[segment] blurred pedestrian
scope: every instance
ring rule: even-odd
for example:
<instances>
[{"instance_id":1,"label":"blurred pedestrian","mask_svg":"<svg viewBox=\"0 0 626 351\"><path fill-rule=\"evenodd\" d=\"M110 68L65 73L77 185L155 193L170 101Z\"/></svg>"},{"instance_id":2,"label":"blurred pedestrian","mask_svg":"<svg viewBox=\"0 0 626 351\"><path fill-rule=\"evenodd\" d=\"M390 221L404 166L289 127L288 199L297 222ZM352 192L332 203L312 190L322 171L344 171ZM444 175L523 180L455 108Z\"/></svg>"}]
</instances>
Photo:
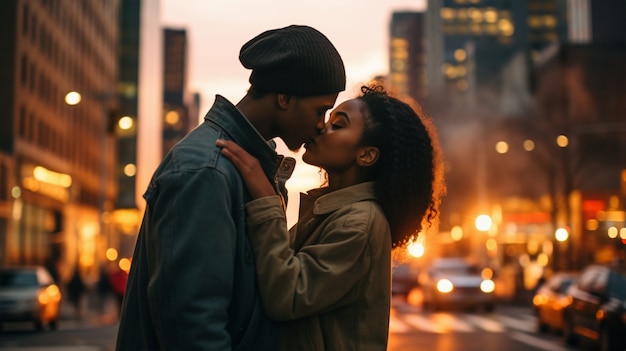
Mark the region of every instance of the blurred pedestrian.
<instances>
[{"instance_id":1,"label":"blurred pedestrian","mask_svg":"<svg viewBox=\"0 0 626 351\"><path fill-rule=\"evenodd\" d=\"M243 45L238 56L244 67L252 70L249 80L251 85L247 93L236 105L219 95L202 123L169 151L155 172L145 193L146 207L133 256L118 334L117 351L158 350L277 350L277 327L267 318L260 301L255 269L247 237L243 206L250 199L241 178L234 166L221 155L215 143L218 138L228 138L238 142L261 162L263 170L255 176L275 181L286 201L285 182L293 169L294 160L276 154L273 138L280 137L289 149L296 150L304 143L314 138L323 127L325 113L334 106L339 92L345 89L345 70L341 57L328 38L315 29L307 26L294 25L263 32Z\"/></svg>"},{"instance_id":2,"label":"blurred pedestrian","mask_svg":"<svg viewBox=\"0 0 626 351\"><path fill-rule=\"evenodd\" d=\"M122 305L124 297L126 290L128 277L128 273L122 269L118 267L110 274L109 279L109 284L116 299L120 312L121 312Z\"/></svg>"},{"instance_id":3,"label":"blurred pedestrian","mask_svg":"<svg viewBox=\"0 0 626 351\"><path fill-rule=\"evenodd\" d=\"M104 312L106 305L108 299L111 291L111 287L109 279L109 274L106 265L101 265L99 272L99 277L96 286L97 291L99 299L99 309L101 313Z\"/></svg>"},{"instance_id":4,"label":"blurred pedestrian","mask_svg":"<svg viewBox=\"0 0 626 351\"><path fill-rule=\"evenodd\" d=\"M82 279L79 268L80 267L76 266L67 287L68 295L68 299L74 308L75 316L78 319L82 317L82 298L86 287Z\"/></svg>"},{"instance_id":5,"label":"blurred pedestrian","mask_svg":"<svg viewBox=\"0 0 626 351\"><path fill-rule=\"evenodd\" d=\"M440 196L444 193L443 170L434 126L409 105L388 95L379 87L362 87L362 95L341 104L332 111L322 133L305 145L304 162L325 169L328 183L301 196L299 222L288 232L283 206L271 183L258 175L262 171L259 162L232 141L219 140L217 144L240 171L253 200L246 204L248 234L255 257L262 300L269 317L284 322L280 350L387 350L391 292L391 250L406 243L437 218Z\"/></svg>"}]
</instances>

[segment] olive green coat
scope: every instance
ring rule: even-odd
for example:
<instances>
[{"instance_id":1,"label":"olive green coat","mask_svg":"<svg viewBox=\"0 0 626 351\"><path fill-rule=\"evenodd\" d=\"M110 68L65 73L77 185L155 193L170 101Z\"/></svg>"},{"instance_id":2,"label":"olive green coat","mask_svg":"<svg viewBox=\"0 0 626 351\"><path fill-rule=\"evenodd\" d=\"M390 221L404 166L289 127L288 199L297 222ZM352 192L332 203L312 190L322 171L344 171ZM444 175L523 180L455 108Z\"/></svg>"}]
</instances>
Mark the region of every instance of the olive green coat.
<instances>
[{"instance_id":1,"label":"olive green coat","mask_svg":"<svg viewBox=\"0 0 626 351\"><path fill-rule=\"evenodd\" d=\"M282 332L282 350L343 350L386 350L387 344L390 307L391 257L391 239L388 223L374 196L373 183L363 183L324 195L325 189L318 189L302 195L299 222L290 233L286 230L285 215L278 196L261 198L247 204L248 234L255 254L261 295L264 307L270 318L284 322Z\"/></svg>"}]
</instances>

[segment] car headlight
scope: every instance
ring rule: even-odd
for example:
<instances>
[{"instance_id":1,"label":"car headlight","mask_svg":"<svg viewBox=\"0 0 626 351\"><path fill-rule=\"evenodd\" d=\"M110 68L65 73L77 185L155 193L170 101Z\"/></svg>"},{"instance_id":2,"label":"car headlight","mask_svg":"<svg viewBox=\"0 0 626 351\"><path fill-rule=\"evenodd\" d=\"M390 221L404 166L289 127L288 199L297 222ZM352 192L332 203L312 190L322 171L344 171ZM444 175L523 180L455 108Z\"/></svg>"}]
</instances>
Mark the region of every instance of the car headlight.
<instances>
[{"instance_id":1,"label":"car headlight","mask_svg":"<svg viewBox=\"0 0 626 351\"><path fill-rule=\"evenodd\" d=\"M484 280L483 280L480 285L480 290L485 293L492 293L495 289L495 284L492 280L488 279Z\"/></svg>"},{"instance_id":2,"label":"car headlight","mask_svg":"<svg viewBox=\"0 0 626 351\"><path fill-rule=\"evenodd\" d=\"M438 281L436 286L438 291L442 293L449 293L454 289L454 285L453 284L450 280L446 279L442 279Z\"/></svg>"}]
</instances>

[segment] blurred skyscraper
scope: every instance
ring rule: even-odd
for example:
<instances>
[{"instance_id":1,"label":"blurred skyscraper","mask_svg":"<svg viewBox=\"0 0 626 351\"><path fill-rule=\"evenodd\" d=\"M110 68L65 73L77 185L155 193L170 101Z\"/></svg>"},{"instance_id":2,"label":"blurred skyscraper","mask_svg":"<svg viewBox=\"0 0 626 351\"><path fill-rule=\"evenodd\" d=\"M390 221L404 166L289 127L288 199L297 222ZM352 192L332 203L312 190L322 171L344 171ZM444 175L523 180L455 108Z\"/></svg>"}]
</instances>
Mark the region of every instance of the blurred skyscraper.
<instances>
[{"instance_id":1,"label":"blurred skyscraper","mask_svg":"<svg viewBox=\"0 0 626 351\"><path fill-rule=\"evenodd\" d=\"M0 76L5 84L1 87L0 102L5 108L0 119L0 264L41 264L53 262L64 280L78 265L89 280L99 273L97 267L105 262L131 256L144 203L141 197L152 173L161 159L163 82L162 57L163 36L160 24L159 1L147 0L55 1L10 0L0 2L1 36L6 46L0 60Z\"/></svg>"},{"instance_id":2,"label":"blurred skyscraper","mask_svg":"<svg viewBox=\"0 0 626 351\"><path fill-rule=\"evenodd\" d=\"M389 82L395 93L403 96L407 96L418 101L422 99L426 94L426 80L425 73L426 57L424 45L424 13L418 12L393 12L390 26L389 69Z\"/></svg>"},{"instance_id":3,"label":"blurred skyscraper","mask_svg":"<svg viewBox=\"0 0 626 351\"><path fill-rule=\"evenodd\" d=\"M428 31L426 35L426 41L443 39L443 45L428 43L428 47L443 52L429 52L429 77L441 72L451 91L469 92L473 85L499 88L502 82L501 71L517 52L524 52L531 56L538 55L540 51L550 44L562 40L566 36L565 8L562 0L536 0L518 1L496 0L428 0Z\"/></svg>"},{"instance_id":4,"label":"blurred skyscraper","mask_svg":"<svg viewBox=\"0 0 626 351\"><path fill-rule=\"evenodd\" d=\"M449 194L443 202L441 228L442 232L458 227L472 230L475 213L482 210L493 213L501 232L513 228L508 237L499 239L497 250L486 249L484 243L475 246L476 252L491 258L506 258L515 263L515 255L537 256L540 251L526 252L526 245L535 244L540 236L563 262L562 268L602 256L606 259L617 239L607 235L607 230L624 227L626 137L623 117L626 112L626 65L626 0L593 1L589 0L429 0L425 24L427 95L423 102L437 123L450 172L446 174ZM568 226L570 235L568 242L551 246L556 225ZM505 247L505 238L520 247ZM626 248L620 241L617 249ZM510 256L501 251L517 253Z\"/></svg>"},{"instance_id":5,"label":"blurred skyscraper","mask_svg":"<svg viewBox=\"0 0 626 351\"><path fill-rule=\"evenodd\" d=\"M2 80L0 103L3 108L0 125L0 262L8 264L41 264L49 260L58 264L62 275L71 271L74 264L89 268L99 261L97 249L111 229L105 217L112 210L115 194L114 165L115 143L111 128L110 111L115 110L115 91L118 72L117 58L119 34L118 21L120 0L92 1L54 1L11 0L0 2L0 33L4 45L0 68ZM73 107L65 103L65 94L71 91L81 92L82 100Z\"/></svg>"},{"instance_id":6,"label":"blurred skyscraper","mask_svg":"<svg viewBox=\"0 0 626 351\"><path fill-rule=\"evenodd\" d=\"M192 129L198 125L198 108L193 104L195 103L188 94L187 87L188 47L186 29L165 28L163 31L164 37L164 49L163 53L164 63L163 103L164 103L163 137L162 154L163 156Z\"/></svg>"},{"instance_id":7,"label":"blurred skyscraper","mask_svg":"<svg viewBox=\"0 0 626 351\"><path fill-rule=\"evenodd\" d=\"M118 248L120 257L131 257L145 203L142 196L146 189L151 176L161 159L163 109L162 105L163 95L163 36L160 24L160 1L150 0L121 0L120 35L120 71L118 87L120 106L119 115L121 119L115 130L119 145L117 171L118 190L113 218L116 224L116 233L114 246Z\"/></svg>"}]
</instances>

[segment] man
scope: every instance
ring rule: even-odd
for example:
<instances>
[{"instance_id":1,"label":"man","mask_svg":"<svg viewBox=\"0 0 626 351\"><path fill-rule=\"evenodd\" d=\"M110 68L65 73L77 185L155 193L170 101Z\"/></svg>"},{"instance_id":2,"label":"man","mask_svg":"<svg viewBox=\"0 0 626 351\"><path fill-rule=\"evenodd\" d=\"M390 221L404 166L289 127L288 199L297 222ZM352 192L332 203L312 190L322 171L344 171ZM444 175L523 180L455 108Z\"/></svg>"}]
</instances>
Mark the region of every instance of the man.
<instances>
[{"instance_id":1,"label":"man","mask_svg":"<svg viewBox=\"0 0 626 351\"><path fill-rule=\"evenodd\" d=\"M341 58L334 46L322 33L308 26L289 26L264 32L242 46L239 57L242 64L252 71L250 78L251 87L245 97L235 106L219 95L205 117L204 122L172 148L156 171L144 195L147 205L137 241L122 310L117 343L117 351L160 350L273 350L277 348L277 330L260 305L253 254L247 239L244 206L250 199L238 172L215 145L216 139L232 139L259 160L266 176L284 196L284 183L293 170L293 163L275 153L271 139L279 136L291 150L297 150L306 142L313 139L324 127L325 112L333 107L339 92L345 89L345 69Z\"/></svg>"}]
</instances>

